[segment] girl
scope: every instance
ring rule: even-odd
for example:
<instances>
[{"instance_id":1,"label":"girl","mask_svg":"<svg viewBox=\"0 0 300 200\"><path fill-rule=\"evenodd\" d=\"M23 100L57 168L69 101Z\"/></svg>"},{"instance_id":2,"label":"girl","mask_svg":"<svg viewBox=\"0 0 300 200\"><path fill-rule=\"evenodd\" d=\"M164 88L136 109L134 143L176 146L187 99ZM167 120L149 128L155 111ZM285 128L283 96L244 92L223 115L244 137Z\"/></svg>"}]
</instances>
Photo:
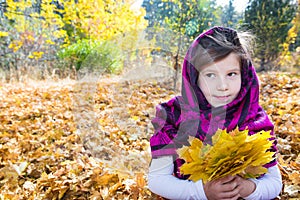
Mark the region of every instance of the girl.
<instances>
[{"instance_id":1,"label":"girl","mask_svg":"<svg viewBox=\"0 0 300 200\"><path fill-rule=\"evenodd\" d=\"M276 158L265 166L269 170L265 175L257 179L244 179L239 176L229 176L203 184L201 180L194 182L187 180L187 176L180 175L180 167L184 161L178 158L176 150L184 145L188 145L188 136L194 136L206 143L211 143L211 138L218 128L230 131L237 127L241 130L248 129L250 135L263 130L271 130L273 145L271 150L276 152L276 142L273 130L273 126L265 112L259 104L259 85L256 73L250 59L250 54L243 35L230 28L218 27L213 28L198 36L189 49L184 60L182 74L182 88L181 95L157 106L156 116L152 121L156 133L150 139L152 158L149 171L148 184L151 191L163 197L170 199L207 199L211 200L230 199L273 199L281 192L282 182L280 172L277 165Z\"/></svg>"}]
</instances>

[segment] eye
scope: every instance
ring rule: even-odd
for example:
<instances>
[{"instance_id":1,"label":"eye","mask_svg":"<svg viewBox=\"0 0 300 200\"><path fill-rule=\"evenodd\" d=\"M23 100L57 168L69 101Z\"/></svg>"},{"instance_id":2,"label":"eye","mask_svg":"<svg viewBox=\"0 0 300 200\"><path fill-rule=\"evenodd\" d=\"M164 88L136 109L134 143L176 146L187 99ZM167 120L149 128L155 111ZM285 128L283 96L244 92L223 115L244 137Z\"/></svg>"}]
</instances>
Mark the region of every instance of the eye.
<instances>
[{"instance_id":1,"label":"eye","mask_svg":"<svg viewBox=\"0 0 300 200\"><path fill-rule=\"evenodd\" d=\"M208 73L204 75L207 77L210 78L215 78L217 76L213 73Z\"/></svg>"},{"instance_id":2,"label":"eye","mask_svg":"<svg viewBox=\"0 0 300 200\"><path fill-rule=\"evenodd\" d=\"M236 72L232 72L228 73L229 78L230 77L234 77L238 75L238 73Z\"/></svg>"}]
</instances>

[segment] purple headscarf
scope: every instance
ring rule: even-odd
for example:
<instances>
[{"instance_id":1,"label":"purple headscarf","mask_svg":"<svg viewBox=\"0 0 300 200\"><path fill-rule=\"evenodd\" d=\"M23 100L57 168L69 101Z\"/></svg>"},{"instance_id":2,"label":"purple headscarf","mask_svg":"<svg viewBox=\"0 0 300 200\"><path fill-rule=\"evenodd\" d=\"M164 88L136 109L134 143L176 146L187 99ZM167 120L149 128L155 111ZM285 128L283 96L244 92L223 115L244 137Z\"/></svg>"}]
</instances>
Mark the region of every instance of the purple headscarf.
<instances>
[{"instance_id":1,"label":"purple headscarf","mask_svg":"<svg viewBox=\"0 0 300 200\"><path fill-rule=\"evenodd\" d=\"M228 28L218 27L215 27L203 33L197 37L190 47L185 57L182 68L182 87L181 96L177 96L165 103L160 104L156 108L156 116L152 121L156 133L150 139L151 150L153 158L161 156L173 155L174 159L174 175L180 178L188 178L182 176L179 171L179 167L185 162L181 159L179 159L176 150L184 145L188 145L188 137L191 136L197 137L206 143L211 143L211 138L218 128L230 131L237 127L241 130L248 129L250 134L254 134L262 130L266 131L271 130L273 144L272 151L277 152L276 141L273 131L274 127L265 112L259 104L259 82L254 68L250 60L246 59L242 60L241 74L242 78L241 89L237 97L230 103L224 106L214 108L208 102L197 84L198 72L192 58L196 51L199 51L199 41L204 37L208 35L213 35L216 31L223 34L230 38L236 36L236 31ZM264 167L270 167L276 165L276 158L271 162ZM239 40L235 38L231 40L234 45L240 45Z\"/></svg>"}]
</instances>

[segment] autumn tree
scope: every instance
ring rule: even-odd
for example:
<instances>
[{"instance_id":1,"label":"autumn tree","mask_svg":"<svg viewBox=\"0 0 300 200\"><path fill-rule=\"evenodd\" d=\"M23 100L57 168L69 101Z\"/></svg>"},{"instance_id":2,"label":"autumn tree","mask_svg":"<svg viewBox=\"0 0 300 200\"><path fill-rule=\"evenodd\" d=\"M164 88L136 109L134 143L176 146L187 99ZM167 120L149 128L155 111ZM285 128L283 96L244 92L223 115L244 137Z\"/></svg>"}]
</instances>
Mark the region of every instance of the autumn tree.
<instances>
[{"instance_id":1,"label":"autumn tree","mask_svg":"<svg viewBox=\"0 0 300 200\"><path fill-rule=\"evenodd\" d=\"M225 5L222 9L221 19L223 26L235 28L238 27L238 23L241 19L242 21L242 14L236 11L234 6L233 5L233 1L235 0L229 0L228 5Z\"/></svg>"},{"instance_id":2,"label":"autumn tree","mask_svg":"<svg viewBox=\"0 0 300 200\"><path fill-rule=\"evenodd\" d=\"M143 29L148 25L144 17L144 13L143 9L135 10L131 9L132 0L120 0L115 1L109 0L104 1L102 0L91 1L83 0L65 0L61 1L43 0L30 1L22 0L19 1L7 0L5 6L5 17L2 21L1 32L0 37L7 41L0 44L6 48L1 49L1 54L9 55L10 59L8 66L12 65L17 67L22 65L39 66L46 61L52 61L57 58L55 57L58 50L63 49L78 41L86 39L92 41L97 40L101 41L108 40L117 36L121 36L126 32L133 32L139 29Z\"/></svg>"},{"instance_id":3,"label":"autumn tree","mask_svg":"<svg viewBox=\"0 0 300 200\"><path fill-rule=\"evenodd\" d=\"M216 7L215 2L207 0L201 1L194 0L182 1L174 0L175 8L171 17L166 19L166 23L178 38L174 41L177 41L177 50L174 57L175 58L174 67L176 74L178 74L180 67L179 60L179 56L183 54L181 54L181 50L185 51L192 41L201 33L205 30L209 28L213 24L215 24L217 16L215 12L213 11ZM177 75L174 82L174 85L176 85L176 81ZM187 36L187 39L184 37Z\"/></svg>"},{"instance_id":4,"label":"autumn tree","mask_svg":"<svg viewBox=\"0 0 300 200\"><path fill-rule=\"evenodd\" d=\"M215 11L217 7L215 2L210 0L199 1L195 0L181 1L175 0L144 0L142 6L146 9L146 14L145 18L149 21L148 27L159 26L164 26L166 25L174 31L178 32L179 28L181 33L194 37L208 28L216 22L218 17L219 17L219 13L216 13Z\"/></svg>"},{"instance_id":5,"label":"autumn tree","mask_svg":"<svg viewBox=\"0 0 300 200\"><path fill-rule=\"evenodd\" d=\"M149 22L148 26L150 27L159 26L163 25L164 23L165 18L169 17L173 14L173 10L175 6L173 2L169 1L157 0L144 0L142 4L142 7L144 7L146 11L145 19Z\"/></svg>"},{"instance_id":6,"label":"autumn tree","mask_svg":"<svg viewBox=\"0 0 300 200\"><path fill-rule=\"evenodd\" d=\"M298 52L300 51L300 0L298 0L298 6L296 15L292 21L293 26L289 29L286 40L283 44L283 50L280 55L279 60L279 65L286 68L290 68L297 67L299 68L300 62L300 56Z\"/></svg>"},{"instance_id":7,"label":"autumn tree","mask_svg":"<svg viewBox=\"0 0 300 200\"><path fill-rule=\"evenodd\" d=\"M151 37L156 37L156 41L159 45L164 47L167 52L171 55L173 67L175 71L174 80L174 89L176 86L177 76L180 69L180 62L192 40L202 32L213 25L215 25L220 15L216 11L215 13L216 5L215 1L205 0L202 1L192 0L185 1L173 0L168 1L164 0L146 0L143 4L146 10L146 17L149 21L149 26L151 30L156 29L151 32ZM170 35L166 35L167 32Z\"/></svg>"},{"instance_id":8,"label":"autumn tree","mask_svg":"<svg viewBox=\"0 0 300 200\"><path fill-rule=\"evenodd\" d=\"M291 22L295 15L296 6L293 0L251 0L248 5L245 11L245 26L253 32L257 37L257 42L258 46L255 50L255 55L260 61L260 67L257 71L266 70L273 61L277 58L279 54L283 49L282 45L287 37L288 31L292 26Z\"/></svg>"}]
</instances>

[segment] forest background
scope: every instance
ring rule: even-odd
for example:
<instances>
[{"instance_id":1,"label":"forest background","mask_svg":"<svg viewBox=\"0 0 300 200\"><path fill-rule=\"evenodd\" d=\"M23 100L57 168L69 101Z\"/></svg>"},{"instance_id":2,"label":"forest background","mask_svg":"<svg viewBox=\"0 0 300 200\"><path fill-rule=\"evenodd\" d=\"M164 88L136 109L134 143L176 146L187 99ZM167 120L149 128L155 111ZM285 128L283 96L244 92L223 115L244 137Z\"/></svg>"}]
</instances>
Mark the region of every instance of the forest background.
<instances>
[{"instance_id":1,"label":"forest background","mask_svg":"<svg viewBox=\"0 0 300 200\"><path fill-rule=\"evenodd\" d=\"M231 0L223 7L210 0L144 0L141 7L135 7L135 0L31 0L0 0L0 6L0 130L0 199L160 199L147 189L147 171L150 160L149 139L153 132L150 120L154 116L155 106L180 92L180 69L183 58L188 46L197 35L213 26L221 25L243 30L250 30L256 37L253 59L261 81L261 103L268 113L275 125L279 149L278 158L285 185L278 199L296 199L300 197L299 115L300 111L299 101L300 25L300 0L249 0L245 10L237 12Z\"/></svg>"}]
</instances>

